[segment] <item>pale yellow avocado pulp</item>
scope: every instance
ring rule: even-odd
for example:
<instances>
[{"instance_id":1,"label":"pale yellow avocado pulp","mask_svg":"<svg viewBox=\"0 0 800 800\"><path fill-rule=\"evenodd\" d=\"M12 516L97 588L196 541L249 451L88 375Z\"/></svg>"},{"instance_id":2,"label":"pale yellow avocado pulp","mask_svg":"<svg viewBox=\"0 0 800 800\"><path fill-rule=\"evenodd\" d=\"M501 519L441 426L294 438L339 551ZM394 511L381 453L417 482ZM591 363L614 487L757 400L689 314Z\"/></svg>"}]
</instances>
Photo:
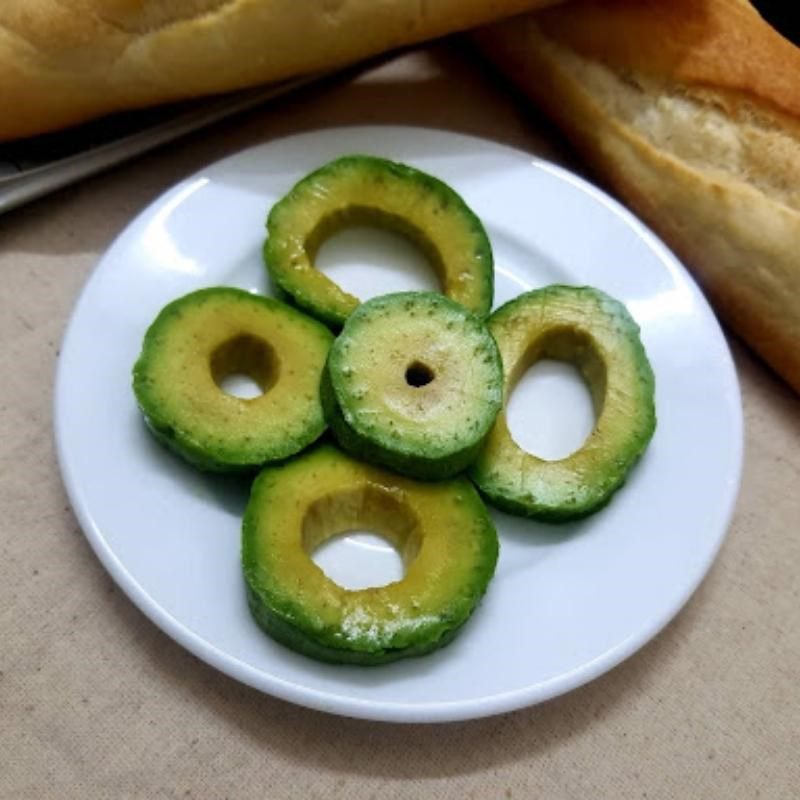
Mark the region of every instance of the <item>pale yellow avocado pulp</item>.
<instances>
[{"instance_id":1,"label":"pale yellow avocado pulp","mask_svg":"<svg viewBox=\"0 0 800 800\"><path fill-rule=\"evenodd\" d=\"M134 392L150 427L160 439L198 467L217 471L250 468L292 455L314 441L326 429L318 393L320 377L333 337L324 326L278 301L233 288L219 287L191 293L166 306L146 333L140 357L134 368ZM263 393L249 400L229 394L220 387L225 378L235 374L248 375Z\"/></svg>"},{"instance_id":2,"label":"pale yellow avocado pulp","mask_svg":"<svg viewBox=\"0 0 800 800\"><path fill-rule=\"evenodd\" d=\"M573 363L581 372L591 391L597 423L582 447L566 458L548 462L520 448L511 437L504 406L469 474L489 501L508 512L553 521L566 520L584 516L603 506L619 488L649 442L655 428L654 376L639 336L639 328L622 304L600 291L587 287L552 286L521 295L493 313L487 324L499 347L505 371L504 392L506 404L518 380L534 362L547 357Z\"/></svg>"},{"instance_id":3,"label":"pale yellow avocado pulp","mask_svg":"<svg viewBox=\"0 0 800 800\"><path fill-rule=\"evenodd\" d=\"M473 611L494 572L498 549L496 531L477 493L468 481L461 479L430 484L416 482L352 459L331 446L321 446L280 466L267 468L256 479L243 523L243 563L251 611L265 631L284 644L319 659L372 665L412 655L421 655L448 642ZM319 545L333 535L352 530L369 529L384 535L404 557L405 575L401 580L383 586L357 590L345 589L326 576L310 557Z\"/></svg>"},{"instance_id":4,"label":"pale yellow avocado pulp","mask_svg":"<svg viewBox=\"0 0 800 800\"><path fill-rule=\"evenodd\" d=\"M367 155L350 155L334 160L303 178L270 211L267 222L268 237L264 247L264 258L272 280L302 308L315 317L338 329L359 304L359 300L345 291L315 266L315 259L320 245L341 229L355 225L369 225L394 231L411 240L424 254L436 273L442 292L481 317L486 317L492 305L494 276L492 250L482 223L456 192L439 179L403 164Z\"/></svg>"}]
</instances>

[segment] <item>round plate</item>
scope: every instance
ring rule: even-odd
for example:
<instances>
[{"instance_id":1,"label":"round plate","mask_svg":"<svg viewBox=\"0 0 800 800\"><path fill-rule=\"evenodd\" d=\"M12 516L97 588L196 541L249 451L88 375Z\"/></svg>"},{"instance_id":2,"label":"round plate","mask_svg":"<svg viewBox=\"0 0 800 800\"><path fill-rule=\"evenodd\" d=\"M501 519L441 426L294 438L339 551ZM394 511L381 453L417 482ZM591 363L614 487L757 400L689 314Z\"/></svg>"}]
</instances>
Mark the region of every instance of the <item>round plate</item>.
<instances>
[{"instance_id":1,"label":"round plate","mask_svg":"<svg viewBox=\"0 0 800 800\"><path fill-rule=\"evenodd\" d=\"M59 458L67 490L86 537L116 582L161 629L202 659L244 683L295 703L350 716L397 721L446 721L490 715L546 700L597 677L640 648L674 616L697 586L714 559L732 515L741 469L742 431L740 395L729 352L713 314L683 267L643 225L602 192L566 171L521 152L476 138L415 128L357 127L307 133L255 147L211 166L168 191L130 224L101 260L78 301L62 347L56 388L55 421ZM270 291L260 256L267 210L303 175L336 156L355 151L405 161L450 183L483 219L496 254L496 303L502 303L524 290L556 282L593 285L624 301L637 321L657 379L658 428L646 454L608 508L579 523L556 527L495 514L502 548L497 573L481 606L453 643L432 655L371 669L320 664L280 647L258 629L248 613L239 562L239 529L248 489L241 481L200 474L162 449L146 432L132 394L130 375L146 328L166 302L202 286L226 284L262 292ZM363 285L362 297L407 285L406 277L387 268L363 266L351 269L348 280Z\"/></svg>"}]
</instances>

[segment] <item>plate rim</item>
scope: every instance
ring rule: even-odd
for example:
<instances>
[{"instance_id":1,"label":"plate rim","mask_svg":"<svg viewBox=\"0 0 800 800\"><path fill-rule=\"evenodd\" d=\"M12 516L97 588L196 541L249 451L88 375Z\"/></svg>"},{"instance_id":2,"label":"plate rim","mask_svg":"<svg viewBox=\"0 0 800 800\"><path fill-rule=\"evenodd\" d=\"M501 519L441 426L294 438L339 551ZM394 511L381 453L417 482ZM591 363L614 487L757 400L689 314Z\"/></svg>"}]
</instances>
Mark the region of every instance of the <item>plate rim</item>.
<instances>
[{"instance_id":1,"label":"plate rim","mask_svg":"<svg viewBox=\"0 0 800 800\"><path fill-rule=\"evenodd\" d=\"M131 602L165 634L190 653L231 678L271 696L301 706L346 717L399 723L440 723L478 719L519 710L560 696L592 681L619 665L651 641L679 614L705 578L717 558L732 523L741 486L744 448L744 417L738 373L721 325L694 277L671 250L643 221L601 188L564 167L520 148L481 136L425 126L370 124L317 128L268 139L207 164L167 188L138 211L99 256L74 300L62 338L56 369L53 399L53 428L58 466L70 505L94 554ZM671 604L618 644L597 657L569 671L526 687L468 700L408 703L356 698L290 682L256 669L208 642L161 607L136 580L115 553L92 518L76 478L69 468L62 430L65 421L58 409L68 379L63 354L69 352L82 309L110 254L147 213L206 173L242 156L290 140L349 133L385 135L389 130L408 135L422 134L462 139L518 158L522 157L600 203L638 236L672 276L676 274L693 289L693 298L719 339L730 390L735 459L724 504L720 504L722 523L706 559L697 565L695 574Z\"/></svg>"}]
</instances>

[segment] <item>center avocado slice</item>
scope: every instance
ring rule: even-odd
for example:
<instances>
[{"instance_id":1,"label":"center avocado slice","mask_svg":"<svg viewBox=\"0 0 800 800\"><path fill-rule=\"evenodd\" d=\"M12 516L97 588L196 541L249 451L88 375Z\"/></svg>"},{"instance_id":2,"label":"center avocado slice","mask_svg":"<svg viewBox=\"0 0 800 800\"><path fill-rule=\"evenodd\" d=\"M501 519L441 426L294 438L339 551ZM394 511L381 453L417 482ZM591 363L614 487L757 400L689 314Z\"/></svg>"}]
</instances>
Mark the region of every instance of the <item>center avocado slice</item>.
<instances>
[{"instance_id":1,"label":"center avocado slice","mask_svg":"<svg viewBox=\"0 0 800 800\"><path fill-rule=\"evenodd\" d=\"M551 358L572 363L579 369L592 394L596 419L594 429L580 449L563 459L548 461L522 450L511 437L504 408L499 414L483 448L469 473L485 497L494 505L510 513L555 522L583 517L601 508L618 489L650 441L656 425L653 373L639 335L639 328L622 303L594 288L555 285L523 294L494 311L487 324L498 345L504 365L504 388L505 404L523 373L539 359Z\"/></svg>"},{"instance_id":2,"label":"center avocado slice","mask_svg":"<svg viewBox=\"0 0 800 800\"><path fill-rule=\"evenodd\" d=\"M438 480L455 476L473 462L490 430L502 403L503 368L497 346L485 324L461 305L435 292L405 292L379 296L364 303L351 315L330 350L321 385L321 399L326 418L335 437L342 448L369 462L380 464L414 479Z\"/></svg>"},{"instance_id":3,"label":"center avocado slice","mask_svg":"<svg viewBox=\"0 0 800 800\"><path fill-rule=\"evenodd\" d=\"M448 643L471 615L485 591L495 569L498 553L496 530L479 495L465 478L433 484L419 483L352 459L330 445L322 445L282 465L265 468L254 482L242 527L242 562L250 609L258 625L277 641L312 658L330 662L372 665L424 654ZM329 538L348 530L372 529L390 541L404 557L405 575L401 580L381 586L350 591L331 580L310 558L317 547Z\"/></svg>"},{"instance_id":4,"label":"center avocado slice","mask_svg":"<svg viewBox=\"0 0 800 800\"><path fill-rule=\"evenodd\" d=\"M492 248L481 221L454 190L439 179L409 166L381 158L363 155L350 155L334 160L303 178L270 211L267 222L268 237L264 247L264 257L271 279L303 310L338 330L360 302L315 267L315 257L323 242L343 228L356 225L370 225L391 230L405 236L420 248L436 272L443 293L480 317L487 316L492 306L494 277Z\"/></svg>"}]
</instances>

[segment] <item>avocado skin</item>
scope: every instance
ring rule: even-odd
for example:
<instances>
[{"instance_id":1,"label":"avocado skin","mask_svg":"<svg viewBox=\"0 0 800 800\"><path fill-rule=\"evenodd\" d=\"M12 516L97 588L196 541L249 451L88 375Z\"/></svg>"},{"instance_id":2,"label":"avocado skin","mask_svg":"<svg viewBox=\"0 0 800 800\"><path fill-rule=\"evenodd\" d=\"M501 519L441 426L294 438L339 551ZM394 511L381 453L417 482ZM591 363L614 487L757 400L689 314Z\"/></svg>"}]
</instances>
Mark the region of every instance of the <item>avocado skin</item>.
<instances>
[{"instance_id":1,"label":"avocado skin","mask_svg":"<svg viewBox=\"0 0 800 800\"><path fill-rule=\"evenodd\" d=\"M254 474L261 465L245 465L233 464L226 460L215 457L211 452L194 442L192 438L186 433L176 432L175 428L168 424L161 425L151 416L144 414L143 420L149 432L161 445L174 454L178 456L197 469L206 472L225 474Z\"/></svg>"},{"instance_id":2,"label":"avocado skin","mask_svg":"<svg viewBox=\"0 0 800 800\"><path fill-rule=\"evenodd\" d=\"M275 262L271 252L269 237L262 246L262 257L264 263L267 267L268 277L271 284L271 291L276 299L297 311L308 316L325 325L335 335L339 334L348 315L333 311L322 304L316 302L303 290L302 286L297 286L290 278L280 275L268 265ZM287 283L290 288L286 289Z\"/></svg>"},{"instance_id":3,"label":"avocado skin","mask_svg":"<svg viewBox=\"0 0 800 800\"><path fill-rule=\"evenodd\" d=\"M413 184L423 189L438 203L436 213L457 214L475 239L473 256L475 267L472 277L478 295L468 306L472 312L484 320L491 311L494 293L494 263L491 243L481 220L454 189L438 178L408 165L379 157L360 154L350 154L334 159L305 176L271 208L266 221L267 236L262 249L262 257L271 281L279 291L282 299L327 325L337 334L358 304L357 298L347 295L336 300L319 297L315 291L309 291L307 281L287 264L278 242L287 235L282 217L293 206L304 202L304 193L314 194L317 186L353 172L373 173L379 181L389 177ZM337 208L336 212L358 210L367 223L399 232L418 244L424 251L432 248L424 233L393 214L383 213L381 209L360 207L360 198L352 197L350 201ZM443 255L439 269L447 271L449 259ZM332 282L332 291L341 292L338 286ZM359 224L362 220L356 219L351 224ZM427 221L432 224L433 214Z\"/></svg>"},{"instance_id":4,"label":"avocado skin","mask_svg":"<svg viewBox=\"0 0 800 800\"><path fill-rule=\"evenodd\" d=\"M441 648L453 641L463 625L467 622L467 616L456 624L443 616L441 627L441 634L438 639L432 638L420 644L403 647L368 651L348 650L324 644L307 634L300 628L288 621L292 614L288 613L282 614L272 609L265 603L261 594L248 583L246 585L246 595L249 609L259 627L281 644L312 659L332 664L371 666L378 666L407 658L422 656Z\"/></svg>"},{"instance_id":5,"label":"avocado skin","mask_svg":"<svg viewBox=\"0 0 800 800\"><path fill-rule=\"evenodd\" d=\"M318 417L311 416L302 435L285 435L281 441L272 442L264 451L263 457L254 462L244 462L224 447L214 448L197 441L190 431L163 417L148 375L150 361L157 356L162 330L179 321L188 303L201 302L206 298L225 297L233 301L243 300L260 304L268 309L281 311L289 320L294 319L309 327L316 336L329 343L333 341L331 332L317 321L275 298L253 294L235 287L219 286L201 289L182 296L164 306L146 331L140 353L132 369L132 384L138 407L149 431L160 444L199 470L214 473L253 474L266 462L286 459L318 440L328 430L320 407Z\"/></svg>"},{"instance_id":6,"label":"avocado skin","mask_svg":"<svg viewBox=\"0 0 800 800\"><path fill-rule=\"evenodd\" d=\"M408 477L426 481L438 481L450 479L462 473L476 458L483 444L483 439L476 441L472 446L435 461L414 455L395 452L382 448L374 442L361 435L347 424L335 396L330 375L329 366L327 362L322 374L320 389L320 397L326 421L331 433L340 447L353 456L374 464L380 465Z\"/></svg>"},{"instance_id":7,"label":"avocado skin","mask_svg":"<svg viewBox=\"0 0 800 800\"><path fill-rule=\"evenodd\" d=\"M257 551L259 513L274 513L268 503L260 502L260 497L277 487L285 469L292 469L295 476L299 468L313 469L316 464L351 459L332 444L321 442L302 454L282 464L264 467L252 484L250 498L242 522L241 556L247 602L253 618L262 630L281 644L313 659L334 664L376 666L407 658L425 655L450 643L473 614L493 577L499 554L499 542L494 524L475 488L464 477L449 482L461 492L476 524L479 540L479 554L469 575L469 582L444 606L417 628L401 630L382 643L357 636L348 640L339 628L321 623L313 608L304 608L276 579L272 579L260 565ZM405 486L410 485L406 478L398 478ZM380 468L366 467L380 475ZM320 569L312 563L308 566L314 570Z\"/></svg>"},{"instance_id":8,"label":"avocado skin","mask_svg":"<svg viewBox=\"0 0 800 800\"><path fill-rule=\"evenodd\" d=\"M600 498L590 503L559 508L538 504L532 496L521 498L508 495L505 490L482 481L477 472L470 474L480 493L491 506L511 515L557 525L580 521L605 508L611 501L614 495L624 484L629 470L636 462L632 462L627 470L606 485Z\"/></svg>"},{"instance_id":9,"label":"avocado skin","mask_svg":"<svg viewBox=\"0 0 800 800\"><path fill-rule=\"evenodd\" d=\"M492 506L511 514L550 523L566 523L586 518L608 505L617 491L622 488L635 465L640 460L656 429L657 423L655 404L655 376L640 337L640 328L622 303L594 287L554 284L518 296L497 309L489 318L488 325L503 351L500 329L501 324L511 319L520 308L532 303L543 304L562 301L589 303L601 306L608 318L613 320L620 341L626 349L634 367L633 388L639 399L636 418L630 420L630 434L613 459L607 459L593 474L587 491L559 503L549 503L523 485L515 475L502 475L504 464L489 464L482 451L467 472L482 495ZM505 425L504 410L496 421L496 426ZM587 318L585 328L590 331L592 324ZM506 369L514 370L515 364L505 364ZM562 460L569 461L574 455ZM542 461L531 456L537 463Z\"/></svg>"}]
</instances>

